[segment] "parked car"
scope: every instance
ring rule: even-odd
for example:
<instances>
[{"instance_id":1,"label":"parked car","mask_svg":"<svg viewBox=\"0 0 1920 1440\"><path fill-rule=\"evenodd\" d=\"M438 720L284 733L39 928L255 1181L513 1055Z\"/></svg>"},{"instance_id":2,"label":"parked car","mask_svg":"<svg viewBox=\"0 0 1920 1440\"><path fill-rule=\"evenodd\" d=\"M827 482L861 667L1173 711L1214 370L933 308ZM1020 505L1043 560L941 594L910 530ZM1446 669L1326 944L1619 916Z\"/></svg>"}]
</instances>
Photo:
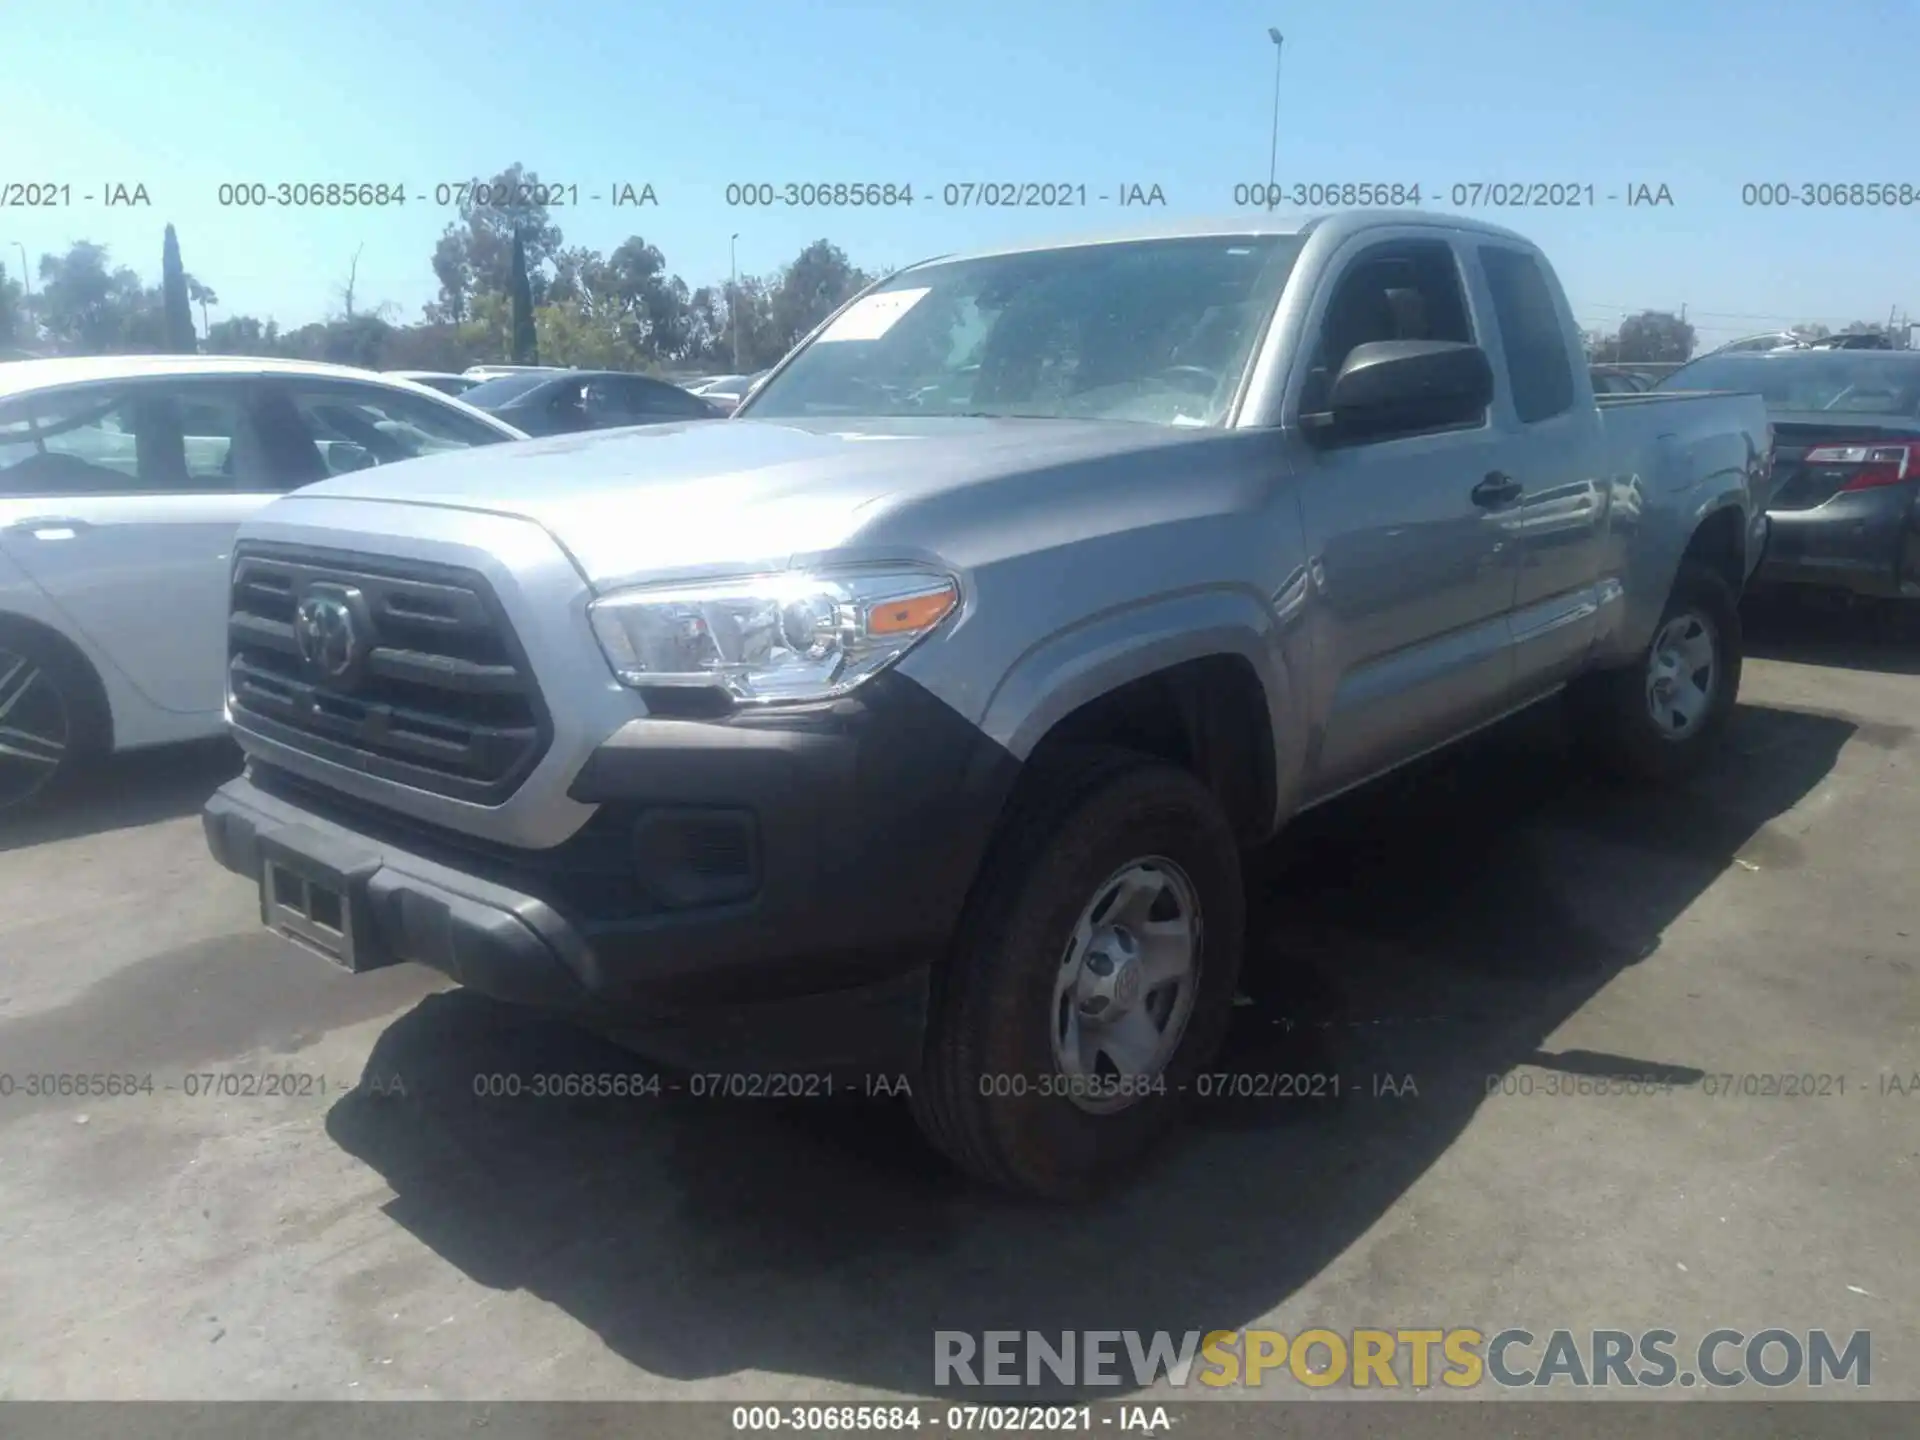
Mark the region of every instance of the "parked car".
<instances>
[{"instance_id":1,"label":"parked car","mask_svg":"<svg viewBox=\"0 0 1920 1440\"><path fill-rule=\"evenodd\" d=\"M729 422L543 441L310 487L255 518L236 550L231 719L251 765L204 808L212 854L260 890L263 921L354 972L419 961L487 994L573 1016L666 1063L730 1075L725 1092L806 1095L903 1076L929 1137L974 1175L1030 1193L1080 1195L1133 1164L1172 1123L1223 1039L1243 949L1242 855L1297 812L1563 689L1585 738L1617 770L1670 782L1709 750L1733 708L1742 664L1737 598L1764 533L1752 490L1766 469L1767 415L1753 397L1592 396L1575 318L1541 253L1513 232L1466 219L1363 214L993 252L921 263L867 289L806 341ZM376 657L415 656L401 676Z\"/></svg>"},{"instance_id":2,"label":"parked car","mask_svg":"<svg viewBox=\"0 0 1920 1440\"><path fill-rule=\"evenodd\" d=\"M1792 331L1775 331L1740 338L1717 347L1711 354L1767 353L1808 348L1809 342Z\"/></svg>"},{"instance_id":3,"label":"parked car","mask_svg":"<svg viewBox=\"0 0 1920 1440\"><path fill-rule=\"evenodd\" d=\"M456 373L410 370L396 370L383 372L390 376L426 386L449 396L459 396L482 382L479 377Z\"/></svg>"},{"instance_id":4,"label":"parked car","mask_svg":"<svg viewBox=\"0 0 1920 1440\"><path fill-rule=\"evenodd\" d=\"M1809 342L1808 348L1819 349L1863 350L1889 350L1894 348L1890 337L1886 333L1869 331L1865 332L1852 332L1824 337Z\"/></svg>"},{"instance_id":5,"label":"parked car","mask_svg":"<svg viewBox=\"0 0 1920 1440\"><path fill-rule=\"evenodd\" d=\"M571 370L507 375L487 381L461 398L534 436L618 427L721 417L730 412L677 387L646 376L610 371Z\"/></svg>"},{"instance_id":6,"label":"parked car","mask_svg":"<svg viewBox=\"0 0 1920 1440\"><path fill-rule=\"evenodd\" d=\"M1595 394L1637 394L1651 388L1652 379L1638 372L1609 364L1598 364L1590 367L1590 378Z\"/></svg>"},{"instance_id":7,"label":"parked car","mask_svg":"<svg viewBox=\"0 0 1920 1440\"><path fill-rule=\"evenodd\" d=\"M462 372L464 377L480 381L484 381L509 375L526 374L548 374L561 372L564 367L542 366L497 365L475 365Z\"/></svg>"},{"instance_id":8,"label":"parked car","mask_svg":"<svg viewBox=\"0 0 1920 1440\"><path fill-rule=\"evenodd\" d=\"M690 394L703 395L717 389L731 389L737 391L744 388L749 382L750 377L739 375L724 375L720 376L709 376L684 386Z\"/></svg>"},{"instance_id":9,"label":"parked car","mask_svg":"<svg viewBox=\"0 0 1920 1440\"><path fill-rule=\"evenodd\" d=\"M345 367L251 358L153 356L18 361L0 370L0 812L43 798L102 753L216 734L222 729L229 556L237 524L275 496L318 479L425 455L526 438L510 427L419 385Z\"/></svg>"},{"instance_id":10,"label":"parked car","mask_svg":"<svg viewBox=\"0 0 1920 1440\"><path fill-rule=\"evenodd\" d=\"M771 371L764 370L753 375L737 377L726 377L709 385L698 392L701 397L717 407L726 415L732 415L739 406L766 377Z\"/></svg>"},{"instance_id":11,"label":"parked car","mask_svg":"<svg viewBox=\"0 0 1920 1440\"><path fill-rule=\"evenodd\" d=\"M1759 395L1767 406L1775 437L1770 543L1759 577L1764 581L1819 587L1879 598L1920 598L1920 353L1908 351L1808 349L1777 354L1708 356L1683 367L1661 382L1659 391L1737 391Z\"/></svg>"}]
</instances>

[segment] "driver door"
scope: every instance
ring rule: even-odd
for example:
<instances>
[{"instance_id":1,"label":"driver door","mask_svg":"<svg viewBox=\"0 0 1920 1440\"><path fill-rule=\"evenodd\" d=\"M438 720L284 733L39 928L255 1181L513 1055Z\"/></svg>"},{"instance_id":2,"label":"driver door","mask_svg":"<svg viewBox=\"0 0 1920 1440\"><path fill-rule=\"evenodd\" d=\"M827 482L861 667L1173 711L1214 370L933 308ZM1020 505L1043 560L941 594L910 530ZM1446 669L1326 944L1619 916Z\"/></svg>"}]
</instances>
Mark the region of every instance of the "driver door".
<instances>
[{"instance_id":1,"label":"driver door","mask_svg":"<svg viewBox=\"0 0 1920 1440\"><path fill-rule=\"evenodd\" d=\"M1509 701L1513 662L1509 630L1516 576L1504 504L1488 503L1482 481L1504 467L1508 444L1484 410L1475 422L1302 448L1299 493L1313 579L1320 598L1316 671L1328 688L1317 709L1327 717L1309 781L1315 798L1346 787L1498 715ZM1296 393L1294 416L1323 409L1332 379L1353 347L1370 342L1423 339L1482 344L1487 325L1476 313L1460 258L1450 240L1427 234L1364 241L1334 266L1316 303L1310 366Z\"/></svg>"}]
</instances>

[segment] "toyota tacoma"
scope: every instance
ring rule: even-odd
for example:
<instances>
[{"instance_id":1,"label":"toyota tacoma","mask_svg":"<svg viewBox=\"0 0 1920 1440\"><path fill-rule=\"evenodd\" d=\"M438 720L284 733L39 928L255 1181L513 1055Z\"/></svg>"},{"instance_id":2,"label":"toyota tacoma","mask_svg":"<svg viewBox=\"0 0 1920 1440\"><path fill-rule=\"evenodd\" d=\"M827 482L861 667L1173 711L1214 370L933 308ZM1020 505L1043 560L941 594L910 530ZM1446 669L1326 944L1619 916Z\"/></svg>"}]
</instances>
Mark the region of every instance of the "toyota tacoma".
<instances>
[{"instance_id":1,"label":"toyota tacoma","mask_svg":"<svg viewBox=\"0 0 1920 1440\"><path fill-rule=\"evenodd\" d=\"M903 1075L929 1139L971 1174L1029 1195L1079 1196L1132 1167L1169 1127L1224 1036L1244 947L1242 856L1295 814L1558 691L1595 756L1627 776L1674 778L1712 746L1735 701L1742 660L1738 598L1765 545L1771 431L1758 397L1593 394L1574 316L1544 256L1509 230L1425 213L1363 212L1282 228L1254 224L1005 249L911 266L862 292L810 334L730 419L537 439L342 476L285 496L245 523L232 563L228 716L249 763L204 809L212 854L259 889L263 922L350 971L420 962L483 994L569 1016L667 1067L758 1076Z\"/></svg>"}]
</instances>

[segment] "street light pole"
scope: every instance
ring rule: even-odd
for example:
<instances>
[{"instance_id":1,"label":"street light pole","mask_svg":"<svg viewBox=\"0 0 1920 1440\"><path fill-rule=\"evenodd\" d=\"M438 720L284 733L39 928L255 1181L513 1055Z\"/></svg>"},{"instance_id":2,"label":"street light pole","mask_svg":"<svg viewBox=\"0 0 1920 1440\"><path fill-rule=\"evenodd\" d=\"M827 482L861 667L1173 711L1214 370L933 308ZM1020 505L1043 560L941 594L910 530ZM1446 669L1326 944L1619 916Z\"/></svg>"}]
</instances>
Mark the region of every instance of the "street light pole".
<instances>
[{"instance_id":1,"label":"street light pole","mask_svg":"<svg viewBox=\"0 0 1920 1440\"><path fill-rule=\"evenodd\" d=\"M735 375L740 374L740 329L738 309L737 248L738 232L730 236L730 308L729 319L732 338L732 358Z\"/></svg>"},{"instance_id":2,"label":"street light pole","mask_svg":"<svg viewBox=\"0 0 1920 1440\"><path fill-rule=\"evenodd\" d=\"M1268 34L1275 47L1276 54L1275 82L1269 176L1269 200L1276 179L1281 67L1283 36L1277 28L1269 27Z\"/></svg>"}]
</instances>

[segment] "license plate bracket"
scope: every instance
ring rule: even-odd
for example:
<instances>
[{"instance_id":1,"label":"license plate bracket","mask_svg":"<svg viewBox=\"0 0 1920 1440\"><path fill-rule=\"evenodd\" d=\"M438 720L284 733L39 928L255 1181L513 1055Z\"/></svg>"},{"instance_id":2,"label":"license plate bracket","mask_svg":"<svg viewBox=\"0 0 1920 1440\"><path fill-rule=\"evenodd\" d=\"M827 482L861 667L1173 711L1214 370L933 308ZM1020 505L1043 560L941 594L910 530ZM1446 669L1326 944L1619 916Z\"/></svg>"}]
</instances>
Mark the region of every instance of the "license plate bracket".
<instances>
[{"instance_id":1,"label":"license plate bracket","mask_svg":"<svg viewBox=\"0 0 1920 1440\"><path fill-rule=\"evenodd\" d=\"M382 963L373 953L364 931L364 872L370 873L378 865L343 856L337 864L310 852L316 847L289 845L284 836L262 837L259 900L262 925L352 973L378 967Z\"/></svg>"}]
</instances>

